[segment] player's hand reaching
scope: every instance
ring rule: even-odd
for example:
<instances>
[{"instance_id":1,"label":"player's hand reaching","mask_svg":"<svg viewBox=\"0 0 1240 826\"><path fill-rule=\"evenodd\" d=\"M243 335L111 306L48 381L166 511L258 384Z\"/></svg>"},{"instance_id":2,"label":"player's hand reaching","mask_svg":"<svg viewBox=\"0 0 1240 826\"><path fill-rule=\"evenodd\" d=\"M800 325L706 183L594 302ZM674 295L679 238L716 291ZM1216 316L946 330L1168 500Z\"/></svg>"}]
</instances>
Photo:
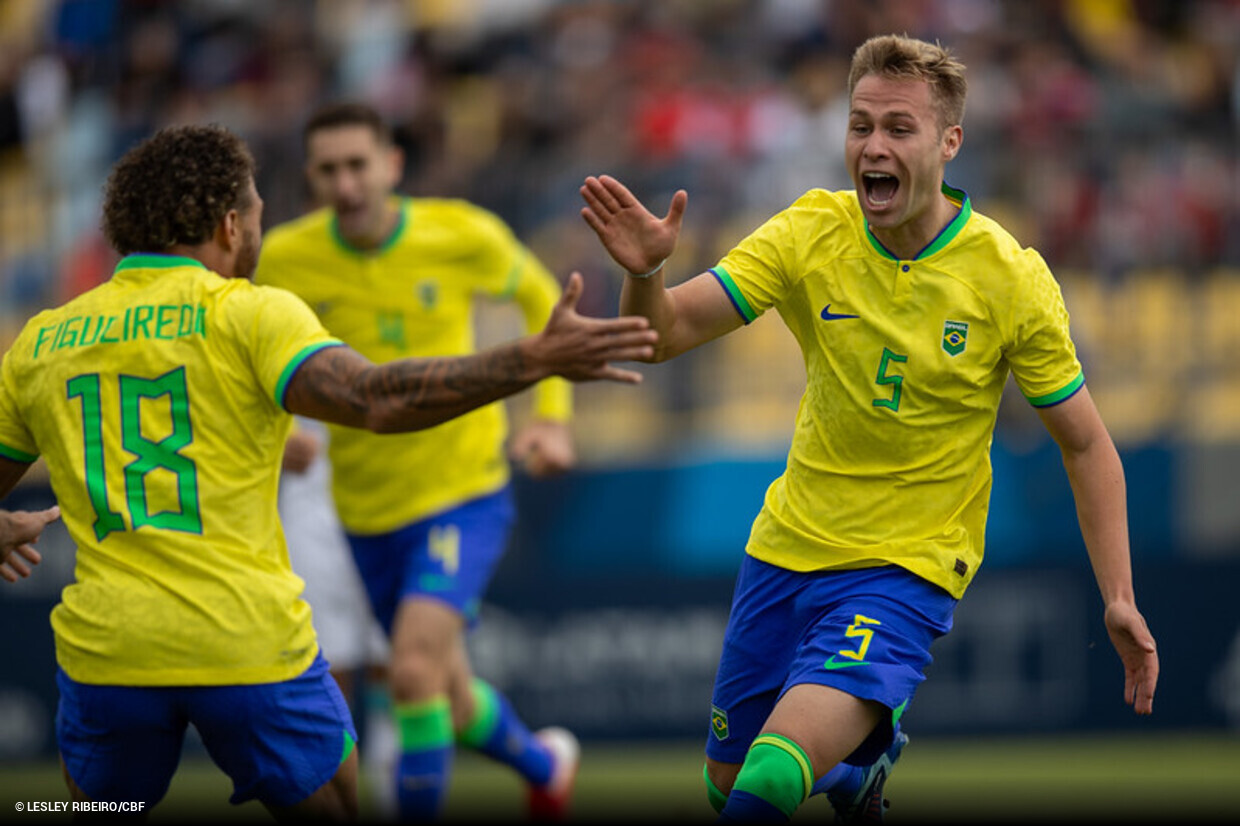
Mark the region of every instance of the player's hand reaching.
<instances>
[{"instance_id":1,"label":"player's hand reaching","mask_svg":"<svg viewBox=\"0 0 1240 826\"><path fill-rule=\"evenodd\" d=\"M1123 663L1125 674L1124 701L1133 706L1136 713L1144 715L1152 713L1152 706L1159 670L1159 662L1155 642L1144 619L1135 606L1129 602L1116 602L1106 607L1104 619L1111 641Z\"/></svg>"},{"instance_id":2,"label":"player's hand reaching","mask_svg":"<svg viewBox=\"0 0 1240 826\"><path fill-rule=\"evenodd\" d=\"M42 555L32 546L38 541L44 528L60 516L59 506L55 506L41 511L0 511L0 579L12 583L29 576L32 570L31 566L39 564Z\"/></svg>"},{"instance_id":3,"label":"player's hand reaching","mask_svg":"<svg viewBox=\"0 0 1240 826\"><path fill-rule=\"evenodd\" d=\"M560 375L573 381L608 380L626 383L640 383L642 374L612 366L611 362L650 359L658 336L647 319L637 316L625 316L605 319L582 316L575 310L584 287L581 273L573 272L544 329L528 339L529 357L553 374Z\"/></svg>"},{"instance_id":4,"label":"player's hand reaching","mask_svg":"<svg viewBox=\"0 0 1240 826\"><path fill-rule=\"evenodd\" d=\"M582 217L598 236L604 247L615 261L631 274L644 275L656 270L673 252L679 236L688 197L685 190L679 190L674 194L667 215L660 219L647 210L621 182L607 175L587 177L579 191L588 205L581 210Z\"/></svg>"}]
</instances>

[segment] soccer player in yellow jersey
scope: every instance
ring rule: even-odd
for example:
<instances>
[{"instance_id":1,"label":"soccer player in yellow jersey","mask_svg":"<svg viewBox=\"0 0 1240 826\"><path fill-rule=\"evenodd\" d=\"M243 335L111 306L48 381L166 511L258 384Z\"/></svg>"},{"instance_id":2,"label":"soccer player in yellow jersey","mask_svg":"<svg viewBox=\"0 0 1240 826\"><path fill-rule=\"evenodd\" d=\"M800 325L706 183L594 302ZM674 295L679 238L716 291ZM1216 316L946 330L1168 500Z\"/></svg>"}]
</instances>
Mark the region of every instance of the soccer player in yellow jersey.
<instances>
[{"instance_id":1,"label":"soccer player in yellow jersey","mask_svg":"<svg viewBox=\"0 0 1240 826\"><path fill-rule=\"evenodd\" d=\"M399 360L377 366L329 334L305 303L289 292L250 283L260 250L262 202L255 189L253 157L239 138L219 126L164 129L126 153L110 174L103 206L104 234L123 257L108 282L30 320L0 362L0 498L43 456L67 531L77 547L75 577L52 612L58 669L57 739L67 782L75 799L152 806L163 797L177 765L187 724L194 724L214 762L234 781L233 803L257 798L279 817L356 817L356 734L345 703L321 655L300 580L291 569L275 505L281 454L294 414L387 433L430 427L557 374L576 380L640 378L609 363L650 354L654 335L645 319L591 320L574 312L582 281L575 273L543 332L472 356ZM2 564L38 562L30 543L39 531L28 521L14 533L11 519L0 520Z\"/></svg>"},{"instance_id":2,"label":"soccer player in yellow jersey","mask_svg":"<svg viewBox=\"0 0 1240 826\"><path fill-rule=\"evenodd\" d=\"M677 241L688 195L677 191L665 218L653 216L621 183L607 176L586 178L582 214L614 260L627 271L620 309L647 316L661 335L654 360L663 361L730 332L775 308L801 346L808 376L785 472L770 485L747 542L713 695L704 773L708 793L722 820L785 821L811 793L826 792L841 822L881 822L883 784L906 739L897 724L923 677L931 641L950 630L953 610L981 563L991 477L988 454L1002 389L1010 373L1059 446L1076 501L1080 525L1105 606L1105 624L1125 670L1124 698L1140 714L1150 714L1159 665L1154 640L1135 604L1129 555L1124 477L1119 457L1084 384L1059 288L1041 257L974 210L967 195L944 184L945 166L960 151L966 90L963 66L941 46L895 35L865 41L854 54L849 78L850 110L844 149L855 191L811 190L755 230L710 270L669 289L662 269Z\"/></svg>"},{"instance_id":3,"label":"soccer player in yellow jersey","mask_svg":"<svg viewBox=\"0 0 1240 826\"><path fill-rule=\"evenodd\" d=\"M527 782L531 815L543 820L564 817L578 758L576 740L559 726L532 733L495 687L472 673L465 646L466 631L476 623L481 598L508 543L513 517L504 407L495 403L432 429L398 436L380 436L340 427L329 427L328 449L334 501L373 610L390 639L389 681L400 752L395 773L397 806L403 819L432 819L440 812L457 744L474 748L514 768ZM338 102L321 107L303 127L307 178L319 209L268 231L255 281L292 290L317 311L326 329L378 364L401 357L466 354L476 348L472 316L479 299L507 300L519 308L529 332L543 327L560 291L560 285L496 215L462 200L404 197L393 194L402 177L403 158L380 114L362 102ZM553 378L534 387L534 422L513 437L512 453L536 474L568 468L574 453L567 421L572 407L567 383Z\"/></svg>"}]
</instances>

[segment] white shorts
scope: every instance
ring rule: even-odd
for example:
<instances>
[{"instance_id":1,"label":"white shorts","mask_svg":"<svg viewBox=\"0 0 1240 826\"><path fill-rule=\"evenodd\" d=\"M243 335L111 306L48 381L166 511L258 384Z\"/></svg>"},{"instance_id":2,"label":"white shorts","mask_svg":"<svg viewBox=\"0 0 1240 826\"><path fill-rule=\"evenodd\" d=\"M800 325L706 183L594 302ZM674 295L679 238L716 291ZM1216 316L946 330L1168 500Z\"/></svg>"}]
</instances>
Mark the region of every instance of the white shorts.
<instances>
[{"instance_id":1,"label":"white shorts","mask_svg":"<svg viewBox=\"0 0 1240 826\"><path fill-rule=\"evenodd\" d=\"M321 651L334 670L351 669L366 665L385 665L388 659L389 646L382 630L370 609L369 602L335 511L330 491L330 466L322 450L304 474L299 474L286 470L281 475L278 508L288 546L292 569L306 582L303 597L310 605ZM297 418L298 427L315 433L326 447L326 431L319 422Z\"/></svg>"}]
</instances>

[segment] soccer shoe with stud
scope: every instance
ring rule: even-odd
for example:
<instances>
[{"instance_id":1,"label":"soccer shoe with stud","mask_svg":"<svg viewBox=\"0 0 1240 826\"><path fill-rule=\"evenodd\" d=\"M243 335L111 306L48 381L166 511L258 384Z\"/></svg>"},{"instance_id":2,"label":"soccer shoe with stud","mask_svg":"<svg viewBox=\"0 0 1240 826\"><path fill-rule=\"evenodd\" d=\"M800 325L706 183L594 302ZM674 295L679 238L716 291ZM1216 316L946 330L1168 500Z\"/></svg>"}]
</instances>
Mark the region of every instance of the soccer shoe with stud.
<instances>
[{"instance_id":1,"label":"soccer shoe with stud","mask_svg":"<svg viewBox=\"0 0 1240 826\"><path fill-rule=\"evenodd\" d=\"M897 732L892 745L870 766L866 767L858 790L852 794L827 791L827 797L835 811L835 824L882 824L884 817L884 812L889 803L883 796L884 785L908 740L904 732Z\"/></svg>"},{"instance_id":2,"label":"soccer shoe with stud","mask_svg":"<svg viewBox=\"0 0 1240 826\"><path fill-rule=\"evenodd\" d=\"M534 737L550 751L553 759L552 777L544 786L530 786L528 790L528 813L531 821L566 821L580 761L580 746L576 737L569 730L559 727L547 727L534 733Z\"/></svg>"}]
</instances>

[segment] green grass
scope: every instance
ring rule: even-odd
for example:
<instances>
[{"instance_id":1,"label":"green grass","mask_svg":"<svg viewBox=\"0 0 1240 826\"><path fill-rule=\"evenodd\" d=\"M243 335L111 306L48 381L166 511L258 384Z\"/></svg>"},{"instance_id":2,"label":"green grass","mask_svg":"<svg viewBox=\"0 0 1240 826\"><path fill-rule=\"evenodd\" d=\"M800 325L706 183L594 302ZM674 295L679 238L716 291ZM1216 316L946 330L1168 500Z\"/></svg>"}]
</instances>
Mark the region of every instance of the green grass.
<instances>
[{"instance_id":1,"label":"green grass","mask_svg":"<svg viewBox=\"0 0 1240 826\"><path fill-rule=\"evenodd\" d=\"M887 823L961 822L1092 821L1240 822L1240 737L1226 733L963 739L918 738L916 734L886 789L892 803ZM573 809L575 822L678 823L713 821L702 787L700 742L586 746ZM523 789L512 773L473 754L459 755L444 819L459 822L520 822ZM190 820L270 822L267 812L256 802L233 808L226 803L230 782L203 757L186 758L165 800L152 812L151 823ZM0 765L0 821L44 824L69 821L66 815L47 813L13 815L16 801L67 801L57 767L49 764L34 766ZM826 801L816 796L795 813L794 822L832 822Z\"/></svg>"}]
</instances>

